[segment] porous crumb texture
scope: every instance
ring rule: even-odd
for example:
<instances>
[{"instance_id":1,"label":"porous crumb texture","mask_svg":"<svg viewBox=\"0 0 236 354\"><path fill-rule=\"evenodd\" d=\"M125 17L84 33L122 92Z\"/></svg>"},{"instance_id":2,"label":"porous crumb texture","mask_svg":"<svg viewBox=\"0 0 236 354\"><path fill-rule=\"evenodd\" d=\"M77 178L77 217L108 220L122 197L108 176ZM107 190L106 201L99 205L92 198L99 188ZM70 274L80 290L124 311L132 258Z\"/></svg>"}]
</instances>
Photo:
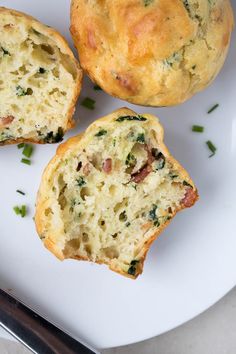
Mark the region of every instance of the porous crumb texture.
<instances>
[{"instance_id":1,"label":"porous crumb texture","mask_svg":"<svg viewBox=\"0 0 236 354\"><path fill-rule=\"evenodd\" d=\"M233 13L229 0L103 0L72 0L71 15L71 31L80 56L81 65L94 81L108 93L136 104L155 106L165 106L178 104L189 98L195 93L205 88L215 77L223 65L229 45L233 24Z\"/></svg>"},{"instance_id":2,"label":"porous crumb texture","mask_svg":"<svg viewBox=\"0 0 236 354\"><path fill-rule=\"evenodd\" d=\"M187 172L170 155L163 143L163 130L157 119L150 115L139 115L128 109L121 109L90 125L84 134L69 140L60 146L56 155L45 170L39 191L35 219L38 232L45 245L60 259L73 258L88 260L99 263L106 263L113 270L127 276L135 278L142 272L143 264L147 251L152 242L173 217L179 209L192 206L198 197L196 189Z\"/></svg>"},{"instance_id":3,"label":"porous crumb texture","mask_svg":"<svg viewBox=\"0 0 236 354\"><path fill-rule=\"evenodd\" d=\"M65 131L73 126L72 116L74 111L74 106L80 91L82 72L66 42L56 31L28 16L18 12L0 7L0 126L0 144L10 143L27 140L43 143L50 143L60 141Z\"/></svg>"}]
</instances>

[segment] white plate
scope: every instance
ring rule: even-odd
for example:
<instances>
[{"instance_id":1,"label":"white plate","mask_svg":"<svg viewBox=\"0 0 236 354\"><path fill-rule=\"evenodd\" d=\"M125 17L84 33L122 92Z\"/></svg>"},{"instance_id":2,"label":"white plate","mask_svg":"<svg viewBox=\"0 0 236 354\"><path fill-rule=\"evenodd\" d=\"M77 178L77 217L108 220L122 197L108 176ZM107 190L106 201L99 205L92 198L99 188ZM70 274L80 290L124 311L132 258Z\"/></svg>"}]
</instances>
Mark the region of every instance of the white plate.
<instances>
[{"instance_id":1,"label":"white plate","mask_svg":"<svg viewBox=\"0 0 236 354\"><path fill-rule=\"evenodd\" d=\"M35 198L43 168L55 152L56 146L37 146L33 159L33 165L29 167L20 163L21 153L15 146L0 147L0 196L1 200L0 217L0 281L2 287L12 289L17 296L36 310L75 336L99 348L122 345L146 339L171 329L190 319L206 309L219 299L236 284L236 190L235 186L236 176L236 90L235 69L236 49L233 45L224 68L212 86L183 105L173 108L152 109L133 106L110 97L104 93L94 91L92 83L86 80L82 95L96 98L96 111L91 111L79 107L80 124L72 133L79 132L95 119L108 113L118 107L126 105L141 113L149 112L160 116L166 132L166 142L173 154L188 170L199 189L201 198L195 207L180 213L155 243L148 255L143 274L134 282L110 271L104 266L94 265L84 262L70 261L60 262L43 247L34 229L33 216ZM69 23L69 0L2 0L1 5L18 9L30 13L46 23L59 29L71 42L68 29ZM30 208L30 215L24 219L17 217L12 210L14 205L26 203ZM205 144L208 139L212 140L218 148L216 156L208 159L209 152ZM206 129L204 134L191 133L191 124L203 124ZM209 107L219 101L220 107L210 115L205 114ZM25 197L15 194L18 188L28 193ZM235 44L236 39L235 34L231 44Z\"/></svg>"}]
</instances>

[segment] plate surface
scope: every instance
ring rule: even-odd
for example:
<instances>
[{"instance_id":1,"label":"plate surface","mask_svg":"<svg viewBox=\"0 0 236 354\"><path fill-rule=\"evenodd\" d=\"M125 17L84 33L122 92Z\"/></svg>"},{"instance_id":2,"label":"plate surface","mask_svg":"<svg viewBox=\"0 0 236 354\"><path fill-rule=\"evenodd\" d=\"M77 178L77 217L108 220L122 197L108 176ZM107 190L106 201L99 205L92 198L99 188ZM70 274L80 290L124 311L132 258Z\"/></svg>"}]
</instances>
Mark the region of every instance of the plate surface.
<instances>
[{"instance_id":1,"label":"plate surface","mask_svg":"<svg viewBox=\"0 0 236 354\"><path fill-rule=\"evenodd\" d=\"M96 99L96 111L90 111L80 106L76 113L80 118L80 123L71 135L83 130L95 119L121 106L128 106L140 113L149 112L159 116L165 128L165 141L174 155L190 173L198 188L201 198L194 208L180 213L154 244L147 258L143 274L135 281L124 278L108 270L105 266L93 265L85 262L67 261L61 263L43 247L35 231L33 220L35 198L42 171L49 160L54 154L56 146L36 146L31 167L20 163L21 152L14 146L0 148L0 196L1 200L0 217L0 277L1 287L9 289L23 301L49 319L68 331L74 336L100 348L122 345L146 339L171 329L194 317L217 301L236 284L236 187L236 111L235 107L236 89L235 65L236 59L235 34L226 64L213 85L184 104L178 107L157 109L134 106L110 97L102 92L94 91L92 83L86 78L81 97L89 96ZM69 25L69 0L2 0L1 5L24 11L57 28L71 41L68 29ZM26 204L30 207L30 215L24 219L17 217L12 210L13 205ZM209 153L205 143L208 139L212 140L218 149L215 157L208 159ZM190 132L192 124L205 125L205 134L199 134ZM206 112L216 102L221 106L209 116ZM25 197L16 194L16 189L23 189L26 193Z\"/></svg>"}]
</instances>

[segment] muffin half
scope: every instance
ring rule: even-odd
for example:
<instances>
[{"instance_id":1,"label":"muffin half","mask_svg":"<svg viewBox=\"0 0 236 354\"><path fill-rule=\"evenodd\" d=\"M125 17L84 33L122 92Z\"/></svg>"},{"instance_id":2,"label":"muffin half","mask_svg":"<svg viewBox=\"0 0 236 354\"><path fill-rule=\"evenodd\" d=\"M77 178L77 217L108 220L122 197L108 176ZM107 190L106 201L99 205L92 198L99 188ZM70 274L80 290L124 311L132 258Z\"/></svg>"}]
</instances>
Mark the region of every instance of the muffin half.
<instances>
[{"instance_id":1,"label":"muffin half","mask_svg":"<svg viewBox=\"0 0 236 354\"><path fill-rule=\"evenodd\" d=\"M147 114L139 115L128 109L124 108L116 111L103 118L96 121L82 134L70 139L59 147L55 156L47 167L43 175L38 195L35 219L37 231L45 246L60 259L72 258L80 260L86 260L109 265L110 269L128 277L135 278L142 272L144 260L152 243L162 231L170 222L177 212L194 204L198 198L197 190L188 174L170 154L163 142L163 129L155 116Z\"/></svg>"},{"instance_id":2,"label":"muffin half","mask_svg":"<svg viewBox=\"0 0 236 354\"><path fill-rule=\"evenodd\" d=\"M64 38L55 30L20 12L0 7L0 102L0 145L9 144L25 141L31 141L37 143L51 143L61 141L65 132L73 126L73 118L74 108L81 89L82 71L78 63Z\"/></svg>"}]
</instances>

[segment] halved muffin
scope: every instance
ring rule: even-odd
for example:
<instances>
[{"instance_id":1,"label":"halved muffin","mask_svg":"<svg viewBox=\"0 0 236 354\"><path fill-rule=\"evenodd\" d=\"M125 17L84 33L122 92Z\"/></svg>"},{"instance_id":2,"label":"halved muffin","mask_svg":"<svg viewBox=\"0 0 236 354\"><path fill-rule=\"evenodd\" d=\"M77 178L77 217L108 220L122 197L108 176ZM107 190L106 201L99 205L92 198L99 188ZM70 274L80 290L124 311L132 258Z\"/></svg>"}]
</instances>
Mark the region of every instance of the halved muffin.
<instances>
[{"instance_id":1,"label":"halved muffin","mask_svg":"<svg viewBox=\"0 0 236 354\"><path fill-rule=\"evenodd\" d=\"M31 141L37 143L51 143L61 141L65 132L73 126L73 116L75 105L81 89L82 71L78 63L64 38L54 29L42 24L32 17L16 11L0 7L0 102L0 145L9 144L26 141Z\"/></svg>"},{"instance_id":2,"label":"halved muffin","mask_svg":"<svg viewBox=\"0 0 236 354\"><path fill-rule=\"evenodd\" d=\"M135 278L142 272L146 254L152 243L175 215L179 210L192 206L198 198L197 190L188 174L170 154L163 142L163 130L157 118L149 114L139 115L128 109L124 108L116 111L103 118L96 121L82 134L70 139L59 147L55 156L47 167L43 175L37 201L35 219L37 231L45 246L60 259L72 258L108 264L110 269L128 277Z\"/></svg>"}]
</instances>

